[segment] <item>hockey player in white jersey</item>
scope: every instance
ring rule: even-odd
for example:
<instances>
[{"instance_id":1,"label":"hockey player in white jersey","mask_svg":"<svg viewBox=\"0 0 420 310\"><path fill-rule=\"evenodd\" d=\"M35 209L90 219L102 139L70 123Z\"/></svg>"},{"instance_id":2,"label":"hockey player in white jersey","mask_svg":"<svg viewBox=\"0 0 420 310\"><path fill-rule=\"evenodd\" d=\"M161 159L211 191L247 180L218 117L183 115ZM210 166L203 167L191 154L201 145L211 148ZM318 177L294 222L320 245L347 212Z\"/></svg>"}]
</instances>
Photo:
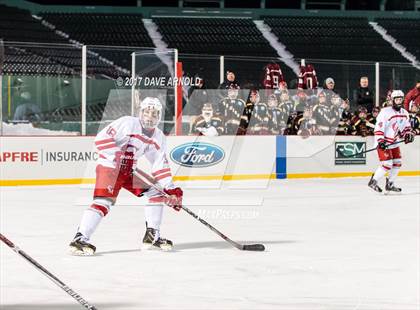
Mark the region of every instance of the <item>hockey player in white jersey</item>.
<instances>
[{"instance_id":1,"label":"hockey player in white jersey","mask_svg":"<svg viewBox=\"0 0 420 310\"><path fill-rule=\"evenodd\" d=\"M414 141L414 134L411 128L408 112L403 107L404 93L400 90L394 90L391 95L392 105L382 109L378 115L374 131L375 139L375 143L380 161L380 165L370 180L368 184L371 188L378 192L383 192L378 183L385 175L388 171L389 175L386 179L385 191L389 192L401 192L401 188L395 187L394 182L402 164L400 149L396 143L399 139L403 139L405 143L410 143Z\"/></svg>"},{"instance_id":2,"label":"hockey player in white jersey","mask_svg":"<svg viewBox=\"0 0 420 310\"><path fill-rule=\"evenodd\" d=\"M95 143L99 156L96 169L96 182L93 197L93 202L88 209L84 211L77 233L70 245L70 252L75 255L93 255L97 248L90 243L90 239L101 220L106 216L115 203L121 188L128 190L136 196L140 197L144 195L149 198L149 204L145 208L146 230L143 240L143 248L155 248L165 250L171 250L173 245L171 241L160 237L160 227L164 203L178 211L181 209L183 192L180 188L175 186L172 181L172 176L166 156L166 141L165 136L161 130L157 128L162 115L162 106L158 98L147 97L140 104L139 117L124 116L116 120L100 131L95 139ZM164 197L160 193L146 185L137 177L133 173L138 161L142 155L152 164L152 177L168 195Z\"/></svg>"}]
</instances>

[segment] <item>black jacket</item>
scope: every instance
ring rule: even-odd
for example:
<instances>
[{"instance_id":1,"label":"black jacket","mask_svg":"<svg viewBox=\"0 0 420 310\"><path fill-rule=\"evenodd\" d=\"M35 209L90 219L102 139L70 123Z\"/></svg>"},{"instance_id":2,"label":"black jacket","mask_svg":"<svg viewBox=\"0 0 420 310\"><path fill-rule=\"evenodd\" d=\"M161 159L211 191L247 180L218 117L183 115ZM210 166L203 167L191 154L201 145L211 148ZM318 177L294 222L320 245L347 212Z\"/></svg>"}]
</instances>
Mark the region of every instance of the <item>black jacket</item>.
<instances>
[{"instance_id":1,"label":"black jacket","mask_svg":"<svg viewBox=\"0 0 420 310\"><path fill-rule=\"evenodd\" d=\"M355 90L354 103L352 109L354 111L358 109L360 107L365 107L368 111L368 113L371 113L374 106L374 94L372 90L371 90L367 87L365 88L359 87Z\"/></svg>"}]
</instances>

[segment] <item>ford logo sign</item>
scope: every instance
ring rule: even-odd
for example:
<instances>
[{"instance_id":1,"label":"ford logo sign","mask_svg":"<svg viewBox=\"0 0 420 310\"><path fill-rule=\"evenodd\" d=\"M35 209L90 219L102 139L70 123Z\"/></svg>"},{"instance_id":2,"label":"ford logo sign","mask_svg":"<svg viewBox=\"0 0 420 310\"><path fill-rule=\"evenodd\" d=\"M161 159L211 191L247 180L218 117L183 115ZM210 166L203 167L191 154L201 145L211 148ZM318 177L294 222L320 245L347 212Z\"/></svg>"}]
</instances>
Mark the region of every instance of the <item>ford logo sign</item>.
<instances>
[{"instance_id":1,"label":"ford logo sign","mask_svg":"<svg viewBox=\"0 0 420 310\"><path fill-rule=\"evenodd\" d=\"M171 159L175 162L183 166L190 167L207 167L215 165L223 160L225 155L223 149L215 145L210 144L208 143L194 142L181 145L173 149L170 155Z\"/></svg>"}]
</instances>

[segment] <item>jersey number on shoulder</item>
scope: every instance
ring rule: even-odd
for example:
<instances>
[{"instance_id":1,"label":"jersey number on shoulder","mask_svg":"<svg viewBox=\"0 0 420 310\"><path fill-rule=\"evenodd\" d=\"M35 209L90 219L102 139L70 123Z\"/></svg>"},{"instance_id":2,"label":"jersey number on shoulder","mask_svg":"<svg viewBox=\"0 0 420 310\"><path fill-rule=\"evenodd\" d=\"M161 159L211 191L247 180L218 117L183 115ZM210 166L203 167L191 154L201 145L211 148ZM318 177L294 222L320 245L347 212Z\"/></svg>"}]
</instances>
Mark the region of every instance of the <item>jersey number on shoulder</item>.
<instances>
[{"instance_id":1,"label":"jersey number on shoulder","mask_svg":"<svg viewBox=\"0 0 420 310\"><path fill-rule=\"evenodd\" d=\"M113 128L111 127L110 126L106 132L109 136L114 137L115 137L116 133L116 130Z\"/></svg>"}]
</instances>

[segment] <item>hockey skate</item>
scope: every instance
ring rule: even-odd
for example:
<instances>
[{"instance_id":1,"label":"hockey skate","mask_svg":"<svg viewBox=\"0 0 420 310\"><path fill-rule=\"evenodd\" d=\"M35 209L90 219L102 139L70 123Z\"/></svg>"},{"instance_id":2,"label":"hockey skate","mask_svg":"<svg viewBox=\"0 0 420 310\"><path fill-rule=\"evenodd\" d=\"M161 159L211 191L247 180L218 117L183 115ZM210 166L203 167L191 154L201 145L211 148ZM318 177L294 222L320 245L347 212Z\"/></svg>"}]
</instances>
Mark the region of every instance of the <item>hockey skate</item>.
<instances>
[{"instance_id":1,"label":"hockey skate","mask_svg":"<svg viewBox=\"0 0 420 310\"><path fill-rule=\"evenodd\" d=\"M148 228L146 222L146 230L142 243L143 241L142 249L145 250L159 249L164 251L168 251L172 250L173 246L173 245L172 241L162 238L158 235L158 230L152 228Z\"/></svg>"},{"instance_id":2,"label":"hockey skate","mask_svg":"<svg viewBox=\"0 0 420 310\"><path fill-rule=\"evenodd\" d=\"M95 246L87 242L86 241L83 235L79 232L75 235L75 236L73 240L69 245L70 249L70 254L78 256L90 256L95 254L96 248Z\"/></svg>"},{"instance_id":3,"label":"hockey skate","mask_svg":"<svg viewBox=\"0 0 420 310\"><path fill-rule=\"evenodd\" d=\"M395 187L393 182L390 182L388 178L386 178L386 184L385 189L387 194L388 193L393 192L399 193L403 190L401 188Z\"/></svg>"},{"instance_id":4,"label":"hockey skate","mask_svg":"<svg viewBox=\"0 0 420 310\"><path fill-rule=\"evenodd\" d=\"M373 174L368 184L369 187L371 188L375 191L379 193L383 192L382 191L382 190L378 185L376 180L374 179L373 178Z\"/></svg>"}]
</instances>

